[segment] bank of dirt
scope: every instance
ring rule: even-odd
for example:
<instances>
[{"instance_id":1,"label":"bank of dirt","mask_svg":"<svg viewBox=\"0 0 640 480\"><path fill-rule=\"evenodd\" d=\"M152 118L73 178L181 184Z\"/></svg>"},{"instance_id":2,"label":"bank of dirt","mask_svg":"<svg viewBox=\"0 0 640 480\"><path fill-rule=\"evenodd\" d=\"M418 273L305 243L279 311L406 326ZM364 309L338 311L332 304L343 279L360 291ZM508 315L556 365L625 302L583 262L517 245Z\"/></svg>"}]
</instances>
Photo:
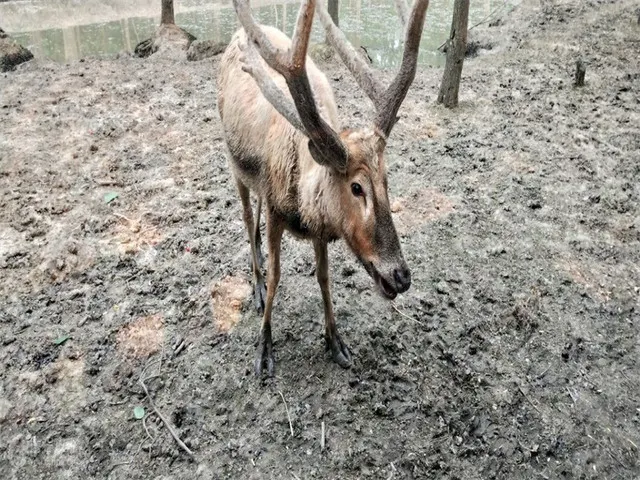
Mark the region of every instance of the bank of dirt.
<instances>
[{"instance_id":1,"label":"bank of dirt","mask_svg":"<svg viewBox=\"0 0 640 480\"><path fill-rule=\"evenodd\" d=\"M421 69L409 94L387 149L391 201L405 256L414 274L412 288L392 305L375 293L371 280L340 242L329 249L338 326L353 353L354 367L346 371L332 363L324 349L321 297L313 272L313 248L284 235L281 285L275 303L274 325L277 377L260 382L251 373L259 322L249 300L248 247L235 188L228 171L215 93L217 59L194 62L173 58L87 60L67 65L32 62L0 77L0 478L459 478L639 478L640 362L639 352L640 222L640 31L633 1L526 1L499 25L477 27L495 45L465 63L460 108L451 112L435 105L441 70ZM323 64L335 91L344 125L363 126L373 109L339 62ZM192 460L179 448L153 411L138 381L146 364L145 383L159 408L196 457ZM587 66L586 86L572 88L574 64L581 57ZM137 405L150 415L144 422L133 417Z\"/></svg>"}]
</instances>

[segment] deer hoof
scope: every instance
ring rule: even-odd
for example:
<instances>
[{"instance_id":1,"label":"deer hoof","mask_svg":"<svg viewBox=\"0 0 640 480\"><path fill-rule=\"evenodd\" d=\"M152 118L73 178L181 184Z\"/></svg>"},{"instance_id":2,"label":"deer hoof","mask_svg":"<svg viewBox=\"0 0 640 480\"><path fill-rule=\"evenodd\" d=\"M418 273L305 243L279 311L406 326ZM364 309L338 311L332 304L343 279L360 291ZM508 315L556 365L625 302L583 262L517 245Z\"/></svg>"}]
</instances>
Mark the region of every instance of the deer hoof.
<instances>
[{"instance_id":1,"label":"deer hoof","mask_svg":"<svg viewBox=\"0 0 640 480\"><path fill-rule=\"evenodd\" d=\"M258 314L262 316L264 312L265 305L267 293L265 284L264 279L259 279L254 284L254 304Z\"/></svg>"},{"instance_id":2,"label":"deer hoof","mask_svg":"<svg viewBox=\"0 0 640 480\"><path fill-rule=\"evenodd\" d=\"M266 372L267 377L275 377L275 361L272 353L266 354L260 351L259 350L254 363L254 372L257 377L261 377L263 372Z\"/></svg>"},{"instance_id":3,"label":"deer hoof","mask_svg":"<svg viewBox=\"0 0 640 480\"><path fill-rule=\"evenodd\" d=\"M262 332L260 338L254 363L254 372L257 377L261 377L264 371L268 377L275 377L275 362L273 354L271 334L270 331L268 333Z\"/></svg>"},{"instance_id":4,"label":"deer hoof","mask_svg":"<svg viewBox=\"0 0 640 480\"><path fill-rule=\"evenodd\" d=\"M340 366L346 369L350 368L352 364L352 360L350 352L348 348L339 335L336 332L332 338L326 337L327 348L331 351L333 360Z\"/></svg>"}]
</instances>

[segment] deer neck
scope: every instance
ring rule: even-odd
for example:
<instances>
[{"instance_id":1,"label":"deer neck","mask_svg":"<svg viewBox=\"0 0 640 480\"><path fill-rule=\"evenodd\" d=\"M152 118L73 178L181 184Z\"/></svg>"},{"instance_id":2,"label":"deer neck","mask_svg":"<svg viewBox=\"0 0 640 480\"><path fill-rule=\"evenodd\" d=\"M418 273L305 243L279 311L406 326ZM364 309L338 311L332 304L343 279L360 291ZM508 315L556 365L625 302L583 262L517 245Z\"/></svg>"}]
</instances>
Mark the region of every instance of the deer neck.
<instances>
[{"instance_id":1,"label":"deer neck","mask_svg":"<svg viewBox=\"0 0 640 480\"><path fill-rule=\"evenodd\" d=\"M305 167L301 169L299 188L298 192L300 205L300 213L303 220L319 237L328 240L332 240L340 237L342 219L339 201L340 195L335 171L327 167L317 164L307 152L308 158L302 159Z\"/></svg>"}]
</instances>

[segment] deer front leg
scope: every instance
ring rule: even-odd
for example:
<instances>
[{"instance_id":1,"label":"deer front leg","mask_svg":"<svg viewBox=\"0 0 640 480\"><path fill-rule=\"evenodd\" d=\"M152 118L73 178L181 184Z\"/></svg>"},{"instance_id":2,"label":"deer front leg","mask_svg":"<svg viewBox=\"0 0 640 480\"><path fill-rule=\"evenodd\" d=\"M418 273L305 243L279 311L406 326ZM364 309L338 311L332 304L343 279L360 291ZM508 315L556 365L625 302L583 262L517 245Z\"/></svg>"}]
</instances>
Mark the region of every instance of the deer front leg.
<instances>
[{"instance_id":1,"label":"deer front leg","mask_svg":"<svg viewBox=\"0 0 640 480\"><path fill-rule=\"evenodd\" d=\"M271 316L274 298L280 277L280 262L281 240L284 229L284 223L277 215L273 213L267 204L266 222L267 226L268 265L267 274L267 292L266 301L260 333L256 357L254 364L255 374L259 377L265 369L269 377L274 376L275 370L275 363L273 355L271 327Z\"/></svg>"},{"instance_id":2,"label":"deer front leg","mask_svg":"<svg viewBox=\"0 0 640 480\"><path fill-rule=\"evenodd\" d=\"M329 272L327 248L327 243L320 240L314 240L314 246L316 261L316 276L321 289L323 299L325 319L325 337L327 349L331 350L333 360L339 365L344 368L350 368L352 363L351 359L351 355L348 348L339 335L336 327L331 298L329 283Z\"/></svg>"}]
</instances>

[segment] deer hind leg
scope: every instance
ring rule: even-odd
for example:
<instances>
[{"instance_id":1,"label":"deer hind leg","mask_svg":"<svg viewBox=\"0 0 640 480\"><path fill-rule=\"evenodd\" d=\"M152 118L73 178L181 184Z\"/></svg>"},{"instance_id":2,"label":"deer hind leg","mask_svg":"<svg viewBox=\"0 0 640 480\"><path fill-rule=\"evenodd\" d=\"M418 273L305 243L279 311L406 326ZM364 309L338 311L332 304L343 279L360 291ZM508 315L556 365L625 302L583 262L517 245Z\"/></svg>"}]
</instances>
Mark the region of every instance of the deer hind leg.
<instances>
[{"instance_id":1,"label":"deer hind leg","mask_svg":"<svg viewBox=\"0 0 640 480\"><path fill-rule=\"evenodd\" d=\"M260 244L255 241L260 239L259 228L260 206L260 199L258 203L258 215L257 220L254 225L253 213L250 200L250 190L238 179L236 179L237 186L243 209L243 218L248 235L251 247L251 259L254 284L254 305L259 314L263 314L264 310L266 296L266 290L264 278L261 271L262 261L262 256Z\"/></svg>"},{"instance_id":2,"label":"deer hind leg","mask_svg":"<svg viewBox=\"0 0 640 480\"><path fill-rule=\"evenodd\" d=\"M254 240L256 248L257 254L258 268L262 269L264 262L264 258L262 252L262 245L260 227L260 221L262 205L262 198L258 197L256 212L256 216L254 226Z\"/></svg>"},{"instance_id":3,"label":"deer hind leg","mask_svg":"<svg viewBox=\"0 0 640 480\"><path fill-rule=\"evenodd\" d=\"M274 376L275 370L275 361L273 355L271 327L271 318L273 303L276 291L280 278L280 261L281 241L284 228L284 222L267 206L267 233L268 257L267 284L267 295L262 324L260 332L256 357L254 364L255 374L259 377L265 369L269 377Z\"/></svg>"},{"instance_id":4,"label":"deer hind leg","mask_svg":"<svg viewBox=\"0 0 640 480\"><path fill-rule=\"evenodd\" d=\"M316 261L316 276L321 289L323 299L325 318L325 337L327 349L331 351L333 359L337 364L344 368L348 368L352 365L351 356L348 348L338 333L335 321L332 304L329 283L329 271L327 247L327 243L320 240L314 240L314 246Z\"/></svg>"}]
</instances>

